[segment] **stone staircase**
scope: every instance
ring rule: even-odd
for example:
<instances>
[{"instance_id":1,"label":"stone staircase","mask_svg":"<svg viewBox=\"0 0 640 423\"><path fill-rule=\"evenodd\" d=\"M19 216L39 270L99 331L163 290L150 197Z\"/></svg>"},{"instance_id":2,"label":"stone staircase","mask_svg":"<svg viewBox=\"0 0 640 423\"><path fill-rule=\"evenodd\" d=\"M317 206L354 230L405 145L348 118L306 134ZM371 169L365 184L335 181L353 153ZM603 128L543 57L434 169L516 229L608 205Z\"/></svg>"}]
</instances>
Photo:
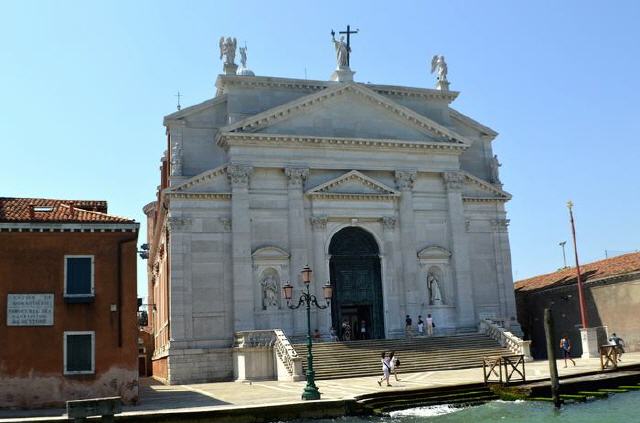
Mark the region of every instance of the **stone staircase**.
<instances>
[{"instance_id":1,"label":"stone staircase","mask_svg":"<svg viewBox=\"0 0 640 423\"><path fill-rule=\"evenodd\" d=\"M498 342L483 334L470 334L464 335L428 337L418 337L410 339L397 339L338 342L321 342L313 344L314 369L316 380L381 375L380 355L382 351L395 351L401 362L399 373L405 373L481 367L484 356L510 354L509 350L500 346ZM303 361L303 372L307 369L306 354L306 344L300 343L292 345Z\"/></svg>"}]
</instances>

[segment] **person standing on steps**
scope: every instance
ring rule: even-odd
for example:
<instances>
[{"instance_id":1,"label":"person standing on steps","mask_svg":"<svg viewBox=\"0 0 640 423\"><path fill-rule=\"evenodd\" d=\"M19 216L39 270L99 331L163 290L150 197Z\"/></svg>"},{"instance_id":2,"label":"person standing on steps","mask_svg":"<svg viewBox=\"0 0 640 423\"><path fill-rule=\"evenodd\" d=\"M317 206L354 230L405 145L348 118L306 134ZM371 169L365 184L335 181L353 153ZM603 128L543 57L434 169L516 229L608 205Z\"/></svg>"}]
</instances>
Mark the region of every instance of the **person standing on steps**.
<instances>
[{"instance_id":1,"label":"person standing on steps","mask_svg":"<svg viewBox=\"0 0 640 423\"><path fill-rule=\"evenodd\" d=\"M331 341L334 342L338 342L339 339L338 338L337 333L334 327L332 326L330 329L330 333Z\"/></svg>"},{"instance_id":2,"label":"person standing on steps","mask_svg":"<svg viewBox=\"0 0 640 423\"><path fill-rule=\"evenodd\" d=\"M426 320L427 332L428 336L432 336L433 334L433 329L435 326L431 314L428 314Z\"/></svg>"},{"instance_id":3,"label":"person standing on steps","mask_svg":"<svg viewBox=\"0 0 640 423\"><path fill-rule=\"evenodd\" d=\"M571 342L566 334L564 334L560 341L560 347L563 353L564 363L565 363L564 367L566 368L567 366L567 358L571 361L574 366L576 365L575 361L570 357L571 346Z\"/></svg>"},{"instance_id":4,"label":"person standing on steps","mask_svg":"<svg viewBox=\"0 0 640 423\"><path fill-rule=\"evenodd\" d=\"M342 337L343 341L350 341L351 339L351 326L348 321L348 320L345 319L342 324Z\"/></svg>"},{"instance_id":5,"label":"person standing on steps","mask_svg":"<svg viewBox=\"0 0 640 423\"><path fill-rule=\"evenodd\" d=\"M360 325L360 339L363 340L367 339L366 322L365 320L361 320Z\"/></svg>"},{"instance_id":6,"label":"person standing on steps","mask_svg":"<svg viewBox=\"0 0 640 423\"><path fill-rule=\"evenodd\" d=\"M411 315L406 315L405 322L405 337L408 338L412 338L413 335L412 320L410 316Z\"/></svg>"},{"instance_id":7,"label":"person standing on steps","mask_svg":"<svg viewBox=\"0 0 640 423\"><path fill-rule=\"evenodd\" d=\"M418 336L424 336L424 322L421 315L419 315L418 318L417 329L418 327Z\"/></svg>"},{"instance_id":8,"label":"person standing on steps","mask_svg":"<svg viewBox=\"0 0 640 423\"><path fill-rule=\"evenodd\" d=\"M383 375L381 379L377 381L378 385L382 387L382 381L386 381L386 386L392 386L389 382L390 372L391 374L391 368L390 359L384 351L381 354L381 359Z\"/></svg>"},{"instance_id":9,"label":"person standing on steps","mask_svg":"<svg viewBox=\"0 0 640 423\"><path fill-rule=\"evenodd\" d=\"M396 356L394 351L389 352L389 358L391 369L390 369L394 376L396 381L400 381L400 380L397 375L397 370L400 366L400 361L398 357Z\"/></svg>"}]
</instances>

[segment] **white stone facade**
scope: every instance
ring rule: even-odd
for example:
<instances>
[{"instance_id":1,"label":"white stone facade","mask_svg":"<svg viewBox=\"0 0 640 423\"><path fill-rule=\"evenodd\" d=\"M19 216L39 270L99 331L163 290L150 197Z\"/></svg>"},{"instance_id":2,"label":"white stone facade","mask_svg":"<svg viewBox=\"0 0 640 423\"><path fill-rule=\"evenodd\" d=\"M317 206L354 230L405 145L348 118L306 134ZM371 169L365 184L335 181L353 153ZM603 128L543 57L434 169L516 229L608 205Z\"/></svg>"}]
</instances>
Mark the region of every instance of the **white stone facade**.
<instances>
[{"instance_id":1,"label":"white stone facade","mask_svg":"<svg viewBox=\"0 0 640 423\"><path fill-rule=\"evenodd\" d=\"M167 357L171 383L232 378L231 360L234 331L280 328L288 335L302 335L307 331L304 311L288 309L280 294L282 285L289 280L299 294L302 284L299 272L306 263L313 267L313 291L322 299L322 285L331 279L330 245L334 235L346 227L360 227L374 238L378 248L385 338L402 336L405 317L432 314L439 330L444 334L475 330L480 319L492 318L516 325L505 202L510 198L499 183L491 183L492 140L498 134L449 107L458 92L346 82L330 82L261 77L219 75L216 98L165 117L171 155L168 187L159 194L158 220L150 230L151 251L150 270L155 259L153 244L162 242L169 222L167 254L170 291L170 344L159 350ZM334 322L330 308L312 312L312 326L325 335ZM442 298L438 304L429 304L428 273L436 274ZM206 368L206 372L191 371L194 365Z\"/></svg>"}]
</instances>

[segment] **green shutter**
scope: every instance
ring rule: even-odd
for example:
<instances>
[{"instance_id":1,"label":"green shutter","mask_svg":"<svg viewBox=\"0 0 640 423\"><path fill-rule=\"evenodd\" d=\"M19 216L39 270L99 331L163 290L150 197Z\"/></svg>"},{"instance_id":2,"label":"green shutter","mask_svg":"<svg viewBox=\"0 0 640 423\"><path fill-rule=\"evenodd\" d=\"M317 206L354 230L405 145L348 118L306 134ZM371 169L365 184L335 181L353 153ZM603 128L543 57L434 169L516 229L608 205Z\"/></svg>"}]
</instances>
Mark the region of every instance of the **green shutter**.
<instances>
[{"instance_id":1,"label":"green shutter","mask_svg":"<svg viewBox=\"0 0 640 423\"><path fill-rule=\"evenodd\" d=\"M92 269L92 257L67 257L67 288L66 293L72 295L92 295L91 277Z\"/></svg>"},{"instance_id":2,"label":"green shutter","mask_svg":"<svg viewBox=\"0 0 640 423\"><path fill-rule=\"evenodd\" d=\"M85 371L89 372L92 371L92 334L69 334L66 336L67 344L66 352L67 354L67 372Z\"/></svg>"}]
</instances>

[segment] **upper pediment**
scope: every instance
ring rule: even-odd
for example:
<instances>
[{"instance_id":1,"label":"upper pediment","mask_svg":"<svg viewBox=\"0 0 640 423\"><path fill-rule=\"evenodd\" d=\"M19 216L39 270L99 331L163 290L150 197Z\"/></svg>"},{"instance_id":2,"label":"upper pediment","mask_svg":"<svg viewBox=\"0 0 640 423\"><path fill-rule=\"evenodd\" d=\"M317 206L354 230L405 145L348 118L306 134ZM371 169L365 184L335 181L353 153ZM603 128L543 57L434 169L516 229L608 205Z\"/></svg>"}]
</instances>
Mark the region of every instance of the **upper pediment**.
<instances>
[{"instance_id":1,"label":"upper pediment","mask_svg":"<svg viewBox=\"0 0 640 423\"><path fill-rule=\"evenodd\" d=\"M326 197L336 197L340 198L351 197L397 197L401 194L392 188L374 179L367 176L356 170L353 170L313 188L307 191L306 194L311 196Z\"/></svg>"},{"instance_id":2,"label":"upper pediment","mask_svg":"<svg viewBox=\"0 0 640 423\"><path fill-rule=\"evenodd\" d=\"M352 83L341 83L316 93L311 94L237 122L220 129L224 133L255 133L328 137L375 139L394 139L412 141L439 142L466 145L470 143L461 135L416 112L389 99L360 84Z\"/></svg>"},{"instance_id":3,"label":"upper pediment","mask_svg":"<svg viewBox=\"0 0 640 423\"><path fill-rule=\"evenodd\" d=\"M192 192L196 193L201 192L205 193L218 192L226 193L230 191L230 189L226 172L226 164L213 169L208 170L190 178L176 186L171 187L170 192L174 192L178 193L183 192Z\"/></svg>"}]
</instances>

